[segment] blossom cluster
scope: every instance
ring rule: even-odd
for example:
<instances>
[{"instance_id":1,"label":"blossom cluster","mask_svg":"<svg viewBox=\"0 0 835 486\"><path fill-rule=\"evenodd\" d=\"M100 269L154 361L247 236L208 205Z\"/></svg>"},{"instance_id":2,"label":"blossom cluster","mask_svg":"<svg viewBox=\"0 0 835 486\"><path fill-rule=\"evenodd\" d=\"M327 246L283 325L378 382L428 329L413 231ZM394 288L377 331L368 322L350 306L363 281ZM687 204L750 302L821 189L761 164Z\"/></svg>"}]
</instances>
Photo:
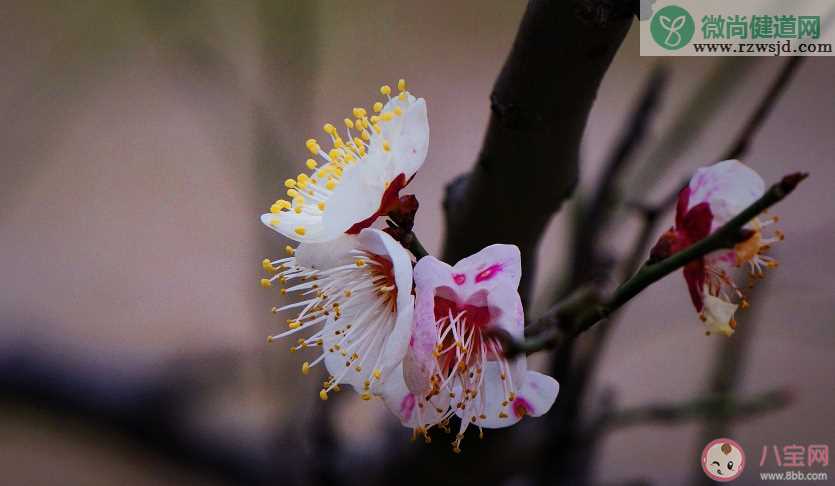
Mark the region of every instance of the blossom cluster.
<instances>
[{"instance_id":1,"label":"blossom cluster","mask_svg":"<svg viewBox=\"0 0 835 486\"><path fill-rule=\"evenodd\" d=\"M458 453L467 427L496 428L513 425L527 415L538 416L550 410L560 388L553 378L527 369L525 356L507 358L493 331L502 330L519 339L524 336L524 314L518 290L521 273L520 252L514 245L493 244L451 266L431 256L413 255L399 240L410 231L416 205L413 196L399 195L422 165L428 152L429 130L426 102L407 91L405 80L398 81L396 95L388 85L379 88L386 101L374 103L370 111L357 107L344 122L344 133L329 123L322 128L330 140L326 147L314 138L305 143L312 157L305 162L308 171L284 182L288 199L278 199L260 221L299 245L286 247L287 257L262 261L267 276L260 281L265 288L278 287L281 295L297 296L289 303L272 308L274 313L291 312L286 329L268 340L291 339L291 351L313 350L315 357L301 364L304 375L322 363L328 372L318 396L323 400L347 384L364 400L380 398L406 427L427 440L432 427L451 431L452 417L457 416L459 425L452 443ZM375 228L376 222L389 217L386 229Z\"/></svg>"},{"instance_id":2,"label":"blossom cluster","mask_svg":"<svg viewBox=\"0 0 835 486\"><path fill-rule=\"evenodd\" d=\"M493 244L451 266L422 251L411 232L418 205L415 196L400 194L424 163L430 142L426 101L411 94L400 79L395 94L389 85L379 88L386 101L375 102L370 111L357 106L344 121L344 132L329 123L323 126L328 144L310 138L305 144L311 155L305 162L308 171L285 181L287 199L276 200L260 221L299 246L287 245L285 258L263 260L262 287L279 289L280 295L293 299L272 309L274 313L288 313L287 329L269 337L269 341L290 339L292 351L313 351L313 356L300 367L305 375L321 364L327 371L319 395L323 401L343 386L353 388L363 400L381 399L402 424L429 441L433 426L449 432L457 424L452 446L458 453L467 428L499 428L515 424L526 415L539 416L549 411L560 389L554 378L528 369L525 355L508 358L497 335L524 339L524 312L518 290L522 270L519 248L505 244ZM664 233L652 250L650 261L664 259L711 235L764 194L764 182L751 168L733 159L700 169L678 196L674 226ZM771 244L783 238L779 230L767 236L764 229L778 219L756 217L743 228L750 237L731 249L718 251L690 262L682 269L692 302L708 333L730 336L736 327L735 312L749 303L733 276L735 267L747 266L752 279L762 278L764 270L778 263L766 254Z\"/></svg>"}]
</instances>

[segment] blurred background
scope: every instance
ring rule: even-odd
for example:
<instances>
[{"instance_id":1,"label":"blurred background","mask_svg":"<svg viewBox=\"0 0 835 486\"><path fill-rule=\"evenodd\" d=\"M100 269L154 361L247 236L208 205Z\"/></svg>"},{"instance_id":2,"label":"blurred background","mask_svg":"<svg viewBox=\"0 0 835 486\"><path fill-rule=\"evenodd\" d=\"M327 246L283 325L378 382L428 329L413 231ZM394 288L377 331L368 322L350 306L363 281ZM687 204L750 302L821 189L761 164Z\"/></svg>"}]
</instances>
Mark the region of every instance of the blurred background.
<instances>
[{"instance_id":1,"label":"blurred background","mask_svg":"<svg viewBox=\"0 0 835 486\"><path fill-rule=\"evenodd\" d=\"M0 133L0 266L5 276L0 295L0 374L4 383L0 405L0 462L4 484L231 484L227 462L252 461L253 469L270 467L277 451L298 448L325 454L315 432L323 417L317 378L300 376L300 357L264 340L285 321L269 313L276 296L258 286L261 259L280 254L286 242L259 223L258 216L283 192L282 181L302 171L307 137L320 135L322 124L375 101L378 85L406 78L412 92L428 101L432 136L428 160L410 188L421 201L416 230L430 252L438 253L441 240L443 186L448 180L470 168L478 152L489 113L488 95L511 44L526 3L521 1L391 2L152 0L92 0L79 2L4 2L0 9L0 104L3 124ZM733 434L756 463L763 445L833 443L835 387L835 190L834 58L809 58L801 66L770 114L745 160L769 182L801 169L813 174L797 193L775 208L787 240L774 250L781 264L755 293L746 323L756 324L742 364L741 393L787 388L794 397L789 407L739 424ZM709 114L709 121L677 135L664 169L657 163L634 175L635 194L656 201L699 166L717 161L778 71L784 59L640 58L635 24L602 84L584 139L581 190L592 188L600 167L654 65L663 61L672 78L640 159L653 162L653 152L707 80L725 73L696 104ZM656 284L630 303L613 333L595 380L595 390L613 389L623 406L693 397L708 387L720 340L704 336L679 275ZM635 426L610 433L595 463L596 478L609 485L639 477L665 484L683 484L698 467L700 425ZM346 395L330 402L339 439L359 449L380 447L384 429L397 425L380 404ZM567 266L571 205L556 217L540 250L538 310L547 305L554 284ZM630 241L636 224L627 214L606 242L615 254ZM305 474L303 464L286 474ZM137 423L139 416L160 419Z\"/></svg>"}]
</instances>

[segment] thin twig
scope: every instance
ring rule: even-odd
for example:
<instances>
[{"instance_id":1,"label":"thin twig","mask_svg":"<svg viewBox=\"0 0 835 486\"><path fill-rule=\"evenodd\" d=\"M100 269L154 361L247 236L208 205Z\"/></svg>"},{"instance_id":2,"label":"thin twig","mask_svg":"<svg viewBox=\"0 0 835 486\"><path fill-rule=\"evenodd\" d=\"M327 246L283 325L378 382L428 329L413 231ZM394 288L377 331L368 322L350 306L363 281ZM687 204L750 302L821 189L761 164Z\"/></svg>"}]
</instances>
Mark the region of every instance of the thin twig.
<instances>
[{"instance_id":1,"label":"thin twig","mask_svg":"<svg viewBox=\"0 0 835 486\"><path fill-rule=\"evenodd\" d=\"M739 159L746 155L753 139L765 121L783 92L802 61L803 57L791 57L783 66L780 72L758 103L757 108L751 114L743 128L737 135L732 143L730 149L718 160ZM689 179L674 187L672 191L665 196L657 207L664 211L672 207L682 187L686 186Z\"/></svg>"},{"instance_id":2,"label":"thin twig","mask_svg":"<svg viewBox=\"0 0 835 486\"><path fill-rule=\"evenodd\" d=\"M589 281L598 266L598 238L608 222L614 205L617 201L616 192L622 171L627 168L627 164L632 158L634 152L644 139L649 125L668 80L668 72L659 64L653 71L646 83L637 105L624 128L613 151L605 165L587 209L581 211L573 241L571 281L568 286L569 291Z\"/></svg>"},{"instance_id":3,"label":"thin twig","mask_svg":"<svg viewBox=\"0 0 835 486\"><path fill-rule=\"evenodd\" d=\"M784 176L781 181L771 186L764 195L712 234L687 248L659 262L647 263L634 275L616 289L609 298L595 305L590 305L572 314L566 314L560 305L555 306L538 321L535 326L546 330L523 341L513 341L506 333L495 333L504 341L506 353L510 356L523 352L529 353L564 344L608 316L649 286L682 267L688 263L719 249L730 248L750 237L751 232L742 228L765 210L780 201L793 191L800 182L809 175L803 172Z\"/></svg>"},{"instance_id":4,"label":"thin twig","mask_svg":"<svg viewBox=\"0 0 835 486\"><path fill-rule=\"evenodd\" d=\"M722 160L742 158L747 152L753 138L766 119L789 82L804 58L805 57L791 57L786 61L777 77L772 83L755 110L729 150Z\"/></svg>"}]
</instances>

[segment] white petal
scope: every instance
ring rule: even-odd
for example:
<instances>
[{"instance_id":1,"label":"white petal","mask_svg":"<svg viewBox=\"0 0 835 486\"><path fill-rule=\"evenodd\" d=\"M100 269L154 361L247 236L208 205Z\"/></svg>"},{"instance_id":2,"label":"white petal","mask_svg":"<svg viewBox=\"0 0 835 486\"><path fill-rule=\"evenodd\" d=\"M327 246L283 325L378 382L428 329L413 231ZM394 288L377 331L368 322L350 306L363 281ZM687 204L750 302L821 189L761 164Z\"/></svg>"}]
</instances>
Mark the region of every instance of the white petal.
<instances>
[{"instance_id":1,"label":"white petal","mask_svg":"<svg viewBox=\"0 0 835 486\"><path fill-rule=\"evenodd\" d=\"M704 307L702 313L704 319L704 323L709 332L726 336L732 335L734 331L730 324L738 305L729 302L709 294L705 291L704 300Z\"/></svg>"},{"instance_id":2,"label":"white petal","mask_svg":"<svg viewBox=\"0 0 835 486\"><path fill-rule=\"evenodd\" d=\"M297 214L292 211L286 211L277 214L269 213L262 214L260 219L263 224L286 237L297 242L318 242L332 240L345 231L334 232L325 230L321 216L305 214ZM304 234L302 235L297 232L297 228L304 228ZM274 224L276 220L279 224Z\"/></svg>"},{"instance_id":3,"label":"white petal","mask_svg":"<svg viewBox=\"0 0 835 486\"><path fill-rule=\"evenodd\" d=\"M736 160L726 160L707 167L698 169L690 182L689 187L691 192L688 204L688 209L702 202L708 202L713 216L712 231L724 224L764 194L765 184L762 178L752 169L746 165Z\"/></svg>"},{"instance_id":4,"label":"white petal","mask_svg":"<svg viewBox=\"0 0 835 486\"><path fill-rule=\"evenodd\" d=\"M521 276L521 258L519 249L514 245L496 244L486 247L477 253L461 260L454 265L454 273L464 276L464 280L460 285L466 292L471 293L479 289L491 289L496 286L502 285L517 290Z\"/></svg>"},{"instance_id":5,"label":"white petal","mask_svg":"<svg viewBox=\"0 0 835 486\"><path fill-rule=\"evenodd\" d=\"M501 369L497 362L487 362L483 368L484 380L479 398L483 401L483 407L474 407L478 402L471 404L472 410L464 410L456 409L456 414L468 421L470 415L483 413L486 418L477 420L476 424L486 428L500 428L510 426L518 422L522 417L514 414L510 404L504 406L501 404L507 400L508 395L505 391L500 377ZM457 396L461 393L459 389L455 391ZM500 414L507 415L500 418ZM465 413L469 415L464 417Z\"/></svg>"},{"instance_id":6,"label":"white petal","mask_svg":"<svg viewBox=\"0 0 835 486\"><path fill-rule=\"evenodd\" d=\"M477 423L486 428L500 428L512 425L521 420L525 415L540 416L547 412L553 404L559 391L559 385L556 380L546 375L532 371L527 371L524 384L518 392L514 401L503 407L502 402L506 401L507 397L503 390L499 373L500 369L497 363L488 363L485 369L484 395L486 399L484 414L488 417ZM508 417L499 417L502 411Z\"/></svg>"},{"instance_id":7,"label":"white petal","mask_svg":"<svg viewBox=\"0 0 835 486\"><path fill-rule=\"evenodd\" d=\"M302 243L296 248L295 255L297 265L318 270L323 270L350 263L355 259L350 252L355 249L360 241L355 237L343 234L332 240L327 242L316 242Z\"/></svg>"},{"instance_id":8,"label":"white petal","mask_svg":"<svg viewBox=\"0 0 835 486\"><path fill-rule=\"evenodd\" d=\"M401 117L402 121L398 133L392 135L391 149L396 167L395 174L403 172L408 179L418 171L424 162L428 151L429 141L429 126L426 105L424 99L419 99L408 107Z\"/></svg>"},{"instance_id":9,"label":"white petal","mask_svg":"<svg viewBox=\"0 0 835 486\"><path fill-rule=\"evenodd\" d=\"M514 410L518 412L520 407L524 407L527 414L536 417L540 416L548 412L555 401L559 391L559 383L553 378L547 375L533 371L528 371L525 384L517 397L517 403L514 404Z\"/></svg>"},{"instance_id":10,"label":"white petal","mask_svg":"<svg viewBox=\"0 0 835 486\"><path fill-rule=\"evenodd\" d=\"M402 246L388 234L378 229L364 229L359 236L362 249L378 255L387 256L392 262L395 284L397 288L397 314L394 326L384 345L380 366L384 374L388 373L402 361L407 351L410 338L412 333L414 317L414 302L412 294L413 274L410 256Z\"/></svg>"},{"instance_id":11,"label":"white petal","mask_svg":"<svg viewBox=\"0 0 835 486\"><path fill-rule=\"evenodd\" d=\"M378 390L387 408L398 417L404 426L413 428L430 426L439 423L449 406L449 396L434 396L429 403L424 402L422 408L420 405L422 401L419 395L412 393L407 387L403 377L403 369L400 365L391 374L389 378Z\"/></svg>"},{"instance_id":12,"label":"white petal","mask_svg":"<svg viewBox=\"0 0 835 486\"><path fill-rule=\"evenodd\" d=\"M428 391L429 379L435 363L433 352L436 344L437 336L434 308L435 304L435 290L440 287L449 287L454 285L450 266L434 257L426 255L415 265L414 274L416 292L414 318L415 324L405 364L406 374L406 380L411 390L418 392Z\"/></svg>"},{"instance_id":13,"label":"white petal","mask_svg":"<svg viewBox=\"0 0 835 486\"><path fill-rule=\"evenodd\" d=\"M349 168L345 171L341 181L335 188L328 200L323 220L323 226L327 234L342 234L356 224L372 216L379 208L385 189L384 182L373 180L374 172L368 161L361 161L355 166Z\"/></svg>"}]
</instances>

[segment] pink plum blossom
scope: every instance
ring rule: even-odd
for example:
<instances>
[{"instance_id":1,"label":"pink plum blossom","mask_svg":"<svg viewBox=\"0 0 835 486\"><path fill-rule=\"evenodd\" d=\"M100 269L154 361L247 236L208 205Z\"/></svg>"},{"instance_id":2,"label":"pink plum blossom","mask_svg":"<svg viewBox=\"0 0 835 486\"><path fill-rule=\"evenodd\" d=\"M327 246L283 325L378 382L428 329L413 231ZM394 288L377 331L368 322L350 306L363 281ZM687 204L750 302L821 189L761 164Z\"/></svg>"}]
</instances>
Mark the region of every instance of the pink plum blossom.
<instances>
[{"instance_id":1,"label":"pink plum blossom","mask_svg":"<svg viewBox=\"0 0 835 486\"><path fill-rule=\"evenodd\" d=\"M381 393L388 407L400 417L402 423L428 438L427 430L437 424L447 428L447 419L455 413L462 421L453 443L453 450L458 452L466 429L471 424L479 428L497 428L512 425L526 415L540 416L549 410L558 393L558 383L551 377L528 370L525 356L509 359L503 355L501 342L488 331L500 329L519 339L524 336L524 314L518 291L521 269L519 249L512 245L492 245L450 267L432 256L423 257L415 266L415 326L399 380L396 372Z\"/></svg>"},{"instance_id":2,"label":"pink plum blossom","mask_svg":"<svg viewBox=\"0 0 835 486\"><path fill-rule=\"evenodd\" d=\"M725 224L764 194L765 185L762 179L753 169L736 160L727 160L697 170L687 186L680 192L676 210L675 225L664 234L652 250L652 258L657 259L665 258L703 239ZM731 275L732 268L746 264L752 278L762 278L765 268L777 266L777 261L765 254L771 244L782 239L782 233L776 230L774 236L765 237L762 232L764 227L778 220L775 218L761 219L757 217L744 227L752 232L752 236L731 250L721 250L689 263L684 267L683 272L693 304L709 334L713 333L731 336L736 326L734 315L738 307L748 307L748 302Z\"/></svg>"}]
</instances>

